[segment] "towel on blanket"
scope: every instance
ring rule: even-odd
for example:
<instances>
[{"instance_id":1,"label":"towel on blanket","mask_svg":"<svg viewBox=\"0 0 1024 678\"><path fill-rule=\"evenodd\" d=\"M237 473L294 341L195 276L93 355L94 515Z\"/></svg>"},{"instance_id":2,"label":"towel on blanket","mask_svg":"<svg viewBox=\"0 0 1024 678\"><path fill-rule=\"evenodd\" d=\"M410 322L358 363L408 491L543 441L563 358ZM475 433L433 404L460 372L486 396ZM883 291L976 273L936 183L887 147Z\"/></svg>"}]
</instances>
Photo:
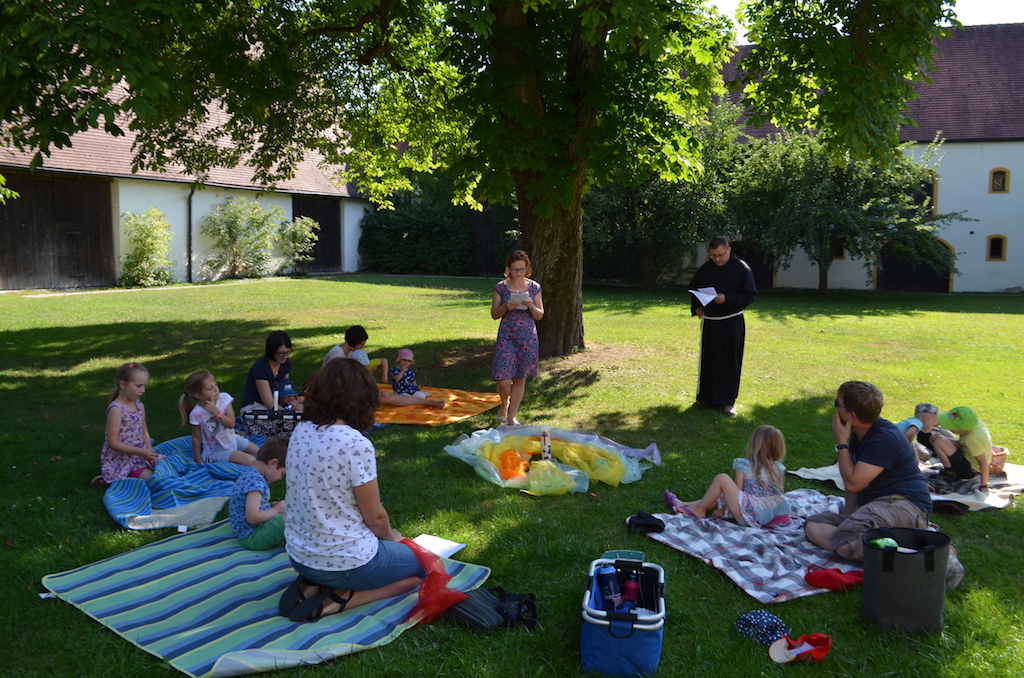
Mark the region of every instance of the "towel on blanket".
<instances>
[{"instance_id":1,"label":"towel on blanket","mask_svg":"<svg viewBox=\"0 0 1024 678\"><path fill-rule=\"evenodd\" d=\"M192 457L191 436L183 436L157 445L154 450L167 456L158 463L151 479L127 478L118 479L107 488L102 501L113 519L125 528L142 530L182 526L190 528L203 527L210 525L231 494L234 482L244 467L227 462L196 464ZM263 443L262 437L252 437L252 441L258 445Z\"/></svg>"},{"instance_id":2,"label":"towel on blanket","mask_svg":"<svg viewBox=\"0 0 1024 678\"><path fill-rule=\"evenodd\" d=\"M443 408L420 406L409 406L399 407L383 405L378 409L375 418L378 423L399 424L414 424L435 426L455 423L499 406L500 398L496 393L483 393L436 387L422 386L422 390L430 393L430 399L442 400L446 402ZM391 392L391 386L378 384L379 391Z\"/></svg>"},{"instance_id":3,"label":"towel on blanket","mask_svg":"<svg viewBox=\"0 0 1024 678\"><path fill-rule=\"evenodd\" d=\"M418 591L378 601L315 623L294 623L278 615L278 601L296 574L283 548L253 552L241 546L226 520L204 529L182 534L73 570L44 577L42 584L59 598L71 604L133 644L165 661L190 676L234 676L318 663L387 643L415 624L406 620L418 600ZM490 575L487 567L441 559L452 578L448 587L466 591L479 587Z\"/></svg>"},{"instance_id":4,"label":"towel on blanket","mask_svg":"<svg viewBox=\"0 0 1024 678\"><path fill-rule=\"evenodd\" d=\"M844 572L860 569L861 565L841 558L814 545L806 539L803 528L806 516L824 512L839 512L843 505L843 499L807 489L799 489L784 493L793 510L794 519L789 525L769 528L750 528L720 519L697 519L681 514L655 514L666 524L665 531L648 533L648 537L699 559L723 572L747 593L762 603L775 603L830 591L825 588L817 588L807 584L804 579L808 566L815 565L825 568L837 568Z\"/></svg>"},{"instance_id":5,"label":"towel on blanket","mask_svg":"<svg viewBox=\"0 0 1024 678\"><path fill-rule=\"evenodd\" d=\"M976 489L977 481L975 481L974 488L970 493L951 492L942 494L931 493L932 502L956 502L966 506L973 511L994 508L1005 508L1012 504L1013 497L1024 492L1024 466L1006 463L1002 474L990 476L988 494ZM807 479L834 483L841 490L845 489L837 463L829 466L814 468L801 467L788 473ZM926 475L937 470L927 463L920 465Z\"/></svg>"}]
</instances>

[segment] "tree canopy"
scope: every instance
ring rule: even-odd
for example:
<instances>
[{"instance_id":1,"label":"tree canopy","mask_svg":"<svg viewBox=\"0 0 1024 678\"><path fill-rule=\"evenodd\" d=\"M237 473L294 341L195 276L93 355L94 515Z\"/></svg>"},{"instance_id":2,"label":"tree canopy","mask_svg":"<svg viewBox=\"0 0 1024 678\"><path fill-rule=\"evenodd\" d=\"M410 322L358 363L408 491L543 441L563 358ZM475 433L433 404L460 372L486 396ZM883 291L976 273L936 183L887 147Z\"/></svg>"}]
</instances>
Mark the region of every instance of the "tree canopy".
<instances>
[{"instance_id":1,"label":"tree canopy","mask_svg":"<svg viewBox=\"0 0 1024 678\"><path fill-rule=\"evenodd\" d=\"M699 246L717 234L732 233L725 210L729 180L744 152L742 125L738 122L743 112L739 106L723 100L715 105L708 120L698 125L695 136L701 143L700 161L704 171L691 181L672 182L655 175L637 184L630 175L595 188L584 195L584 260L587 266L593 265L600 270L596 274L588 273L589 278L639 280L646 289L653 289L661 278L678 279L684 274L680 266L687 256L695 255Z\"/></svg>"},{"instance_id":2,"label":"tree canopy","mask_svg":"<svg viewBox=\"0 0 1024 678\"><path fill-rule=\"evenodd\" d=\"M583 346L581 200L587 187L610 180L612 170L646 179L652 172L669 180L686 180L700 172L700 143L693 131L722 87L719 69L732 53L730 22L699 0L244 0L228 3L217 0L86 0L72 4L51 0L6 0L0 10L0 112L4 142L41 151L68 144L71 133L96 126L118 135L125 125L137 132L136 164L156 168L178 163L197 176L214 166L249 162L259 180L272 181L288 176L306 151L316 151L381 203L396 189L409 188L407 172L447 168L463 201L516 201L525 246L533 258L535 275L547 290L548 311L540 326L542 354L560 354ZM753 52L749 102L778 124L818 126L828 147L876 157L892 156L892 135L916 74L930 61L931 41L953 15L945 0L909 0L898 2L818 0L751 0L746 9L752 37L763 45Z\"/></svg>"},{"instance_id":3,"label":"tree canopy","mask_svg":"<svg viewBox=\"0 0 1024 678\"><path fill-rule=\"evenodd\" d=\"M854 258L863 259L868 277L874 274L884 244L914 264L925 263L942 275L953 271L953 254L934 237L940 225L962 218L961 213L935 214L929 190L936 178L934 167L941 145L933 142L919 160L905 154L883 166L851 157L837 163L823 142L812 134L797 134L756 141L735 174L728 194L731 216L746 243L756 246L776 268L787 268L795 251L801 248L819 270L819 294L827 293L829 270L837 251L846 251Z\"/></svg>"}]
</instances>

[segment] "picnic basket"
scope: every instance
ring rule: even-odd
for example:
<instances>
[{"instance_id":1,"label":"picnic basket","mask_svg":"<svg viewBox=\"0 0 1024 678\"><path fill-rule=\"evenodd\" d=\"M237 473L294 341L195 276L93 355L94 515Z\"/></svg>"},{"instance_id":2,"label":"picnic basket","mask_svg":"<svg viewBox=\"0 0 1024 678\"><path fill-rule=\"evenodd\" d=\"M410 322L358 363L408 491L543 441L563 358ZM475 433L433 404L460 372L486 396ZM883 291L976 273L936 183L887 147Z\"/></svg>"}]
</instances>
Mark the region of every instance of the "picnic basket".
<instances>
[{"instance_id":1,"label":"picnic basket","mask_svg":"<svg viewBox=\"0 0 1024 678\"><path fill-rule=\"evenodd\" d=\"M1003 473L1007 455L1008 455L1008 449L1002 446L992 446L992 457L989 466L989 475L997 475Z\"/></svg>"},{"instance_id":2,"label":"picnic basket","mask_svg":"<svg viewBox=\"0 0 1024 678\"><path fill-rule=\"evenodd\" d=\"M656 564L633 559L601 557L590 563L581 611L583 621L580 640L580 649L583 669L609 676L651 676L657 668L660 658L666 613L664 590L664 570ZM605 565L614 565L621 586L634 570L640 574L640 590L636 609L629 611L610 611L603 608L596 570Z\"/></svg>"}]
</instances>

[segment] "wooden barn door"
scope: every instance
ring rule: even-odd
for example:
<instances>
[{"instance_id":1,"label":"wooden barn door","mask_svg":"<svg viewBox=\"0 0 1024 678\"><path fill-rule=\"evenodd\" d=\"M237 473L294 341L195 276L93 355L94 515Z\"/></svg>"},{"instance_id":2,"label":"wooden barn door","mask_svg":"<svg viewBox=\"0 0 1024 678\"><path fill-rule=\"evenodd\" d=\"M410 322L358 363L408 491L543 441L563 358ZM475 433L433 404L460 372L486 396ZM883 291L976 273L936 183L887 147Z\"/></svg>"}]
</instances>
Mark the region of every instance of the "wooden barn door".
<instances>
[{"instance_id":1,"label":"wooden barn door","mask_svg":"<svg viewBox=\"0 0 1024 678\"><path fill-rule=\"evenodd\" d=\"M0 250L0 289L44 288L57 289L114 285L115 269L110 188L110 181L70 178L52 175L5 173L9 187L21 195L0 207L0 240L5 244Z\"/></svg>"},{"instance_id":2,"label":"wooden barn door","mask_svg":"<svg viewBox=\"0 0 1024 678\"><path fill-rule=\"evenodd\" d=\"M312 252L313 260L308 269L313 272L341 272L342 265L341 200L336 198L301 196L293 196L292 208L293 218L308 217L318 222L320 227L318 240Z\"/></svg>"},{"instance_id":3,"label":"wooden barn door","mask_svg":"<svg viewBox=\"0 0 1024 678\"><path fill-rule=\"evenodd\" d=\"M949 275L941 276L934 271L931 267L924 264L913 265L891 250L893 249L887 245L882 248L880 256L881 267L876 273L876 291L898 292L949 293L951 288L951 279Z\"/></svg>"}]
</instances>

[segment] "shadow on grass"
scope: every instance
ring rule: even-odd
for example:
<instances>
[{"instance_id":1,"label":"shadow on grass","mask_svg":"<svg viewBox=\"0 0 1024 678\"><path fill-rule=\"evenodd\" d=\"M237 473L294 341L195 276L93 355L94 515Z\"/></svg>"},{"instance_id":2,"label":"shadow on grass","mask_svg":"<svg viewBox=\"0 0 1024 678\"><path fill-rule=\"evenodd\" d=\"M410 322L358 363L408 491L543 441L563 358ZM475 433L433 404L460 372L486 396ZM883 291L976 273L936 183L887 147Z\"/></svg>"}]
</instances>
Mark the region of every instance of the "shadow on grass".
<instances>
[{"instance_id":1,"label":"shadow on grass","mask_svg":"<svg viewBox=\"0 0 1024 678\"><path fill-rule=\"evenodd\" d=\"M1024 295L995 293L935 294L877 292L872 290L832 290L822 298L815 290L799 289L772 289L762 291L751 308L760 318L777 321L795 318L880 317L901 315L913 318L925 312L963 312L1024 315ZM584 312L601 312L620 315L640 316L654 308L679 307L681 315L689 315L690 295L684 288L670 288L648 291L638 288L612 286L599 283L584 283ZM418 288L427 287L447 289L452 292L452 302L460 306L480 304L480 296L489 294L496 280L473 278L398 276L382 274L355 274L328 280ZM549 305L555 300L547 297Z\"/></svg>"}]
</instances>

